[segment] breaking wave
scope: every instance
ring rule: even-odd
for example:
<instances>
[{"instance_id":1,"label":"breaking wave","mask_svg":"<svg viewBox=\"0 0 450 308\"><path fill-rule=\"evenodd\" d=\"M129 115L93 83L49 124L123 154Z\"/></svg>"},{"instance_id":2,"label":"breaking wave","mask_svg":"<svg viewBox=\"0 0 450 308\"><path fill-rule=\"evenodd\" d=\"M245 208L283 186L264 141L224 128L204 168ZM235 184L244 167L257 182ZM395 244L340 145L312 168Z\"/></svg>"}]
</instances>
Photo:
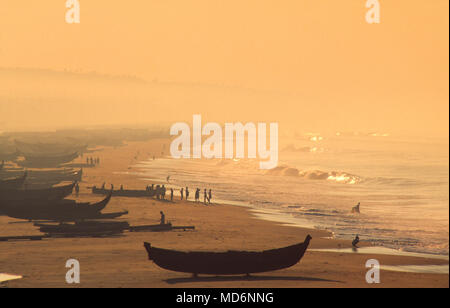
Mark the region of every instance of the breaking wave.
<instances>
[{"instance_id":1,"label":"breaking wave","mask_svg":"<svg viewBox=\"0 0 450 308\"><path fill-rule=\"evenodd\" d=\"M279 166L266 172L267 175L282 176L287 176L300 177L311 180L324 180L341 183L348 184L357 184L363 181L361 177L344 172L334 171L329 172L318 170L313 170L301 171L296 168L291 167L287 166Z\"/></svg>"}]
</instances>

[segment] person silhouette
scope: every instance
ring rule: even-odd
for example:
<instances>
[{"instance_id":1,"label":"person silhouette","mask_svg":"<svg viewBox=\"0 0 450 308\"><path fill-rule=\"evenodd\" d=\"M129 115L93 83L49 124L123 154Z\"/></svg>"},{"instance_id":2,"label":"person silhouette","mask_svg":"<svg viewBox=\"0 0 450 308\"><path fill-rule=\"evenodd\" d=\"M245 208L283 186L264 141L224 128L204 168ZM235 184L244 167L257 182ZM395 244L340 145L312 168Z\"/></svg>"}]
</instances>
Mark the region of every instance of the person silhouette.
<instances>
[{"instance_id":1,"label":"person silhouette","mask_svg":"<svg viewBox=\"0 0 450 308\"><path fill-rule=\"evenodd\" d=\"M165 224L165 213L164 215L163 211L160 211L161 218L160 219L160 224L163 225Z\"/></svg>"},{"instance_id":2,"label":"person silhouette","mask_svg":"<svg viewBox=\"0 0 450 308\"><path fill-rule=\"evenodd\" d=\"M198 202L199 200L200 189L198 188L197 187L195 194L195 202Z\"/></svg>"},{"instance_id":3,"label":"person silhouette","mask_svg":"<svg viewBox=\"0 0 450 308\"><path fill-rule=\"evenodd\" d=\"M352 246L356 248L357 248L357 245L360 241L359 237L357 234L355 238L352 242Z\"/></svg>"},{"instance_id":4,"label":"person silhouette","mask_svg":"<svg viewBox=\"0 0 450 308\"><path fill-rule=\"evenodd\" d=\"M80 189L78 182L75 184L75 188L76 196L78 196L79 195Z\"/></svg>"}]
</instances>

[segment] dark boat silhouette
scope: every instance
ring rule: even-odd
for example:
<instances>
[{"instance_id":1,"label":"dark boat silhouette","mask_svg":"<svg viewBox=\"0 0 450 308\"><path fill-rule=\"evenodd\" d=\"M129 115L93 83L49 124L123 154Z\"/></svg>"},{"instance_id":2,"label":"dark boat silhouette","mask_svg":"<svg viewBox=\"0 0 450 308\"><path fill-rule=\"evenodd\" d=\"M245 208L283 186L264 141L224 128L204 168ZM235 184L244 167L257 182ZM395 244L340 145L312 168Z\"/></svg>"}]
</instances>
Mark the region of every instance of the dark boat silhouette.
<instances>
[{"instance_id":1,"label":"dark boat silhouette","mask_svg":"<svg viewBox=\"0 0 450 308\"><path fill-rule=\"evenodd\" d=\"M6 190L0 191L0 201L3 203L7 203L12 204L16 202L36 202L40 203L49 201L54 200L61 200L68 196L72 194L74 187L76 183L72 183L67 185L48 188L40 189L28 189L10 190Z\"/></svg>"},{"instance_id":2,"label":"dark boat silhouette","mask_svg":"<svg viewBox=\"0 0 450 308\"><path fill-rule=\"evenodd\" d=\"M0 191L11 190L16 190L21 188L24 184L27 177L27 172L25 172L23 176L19 178L9 179L4 180L0 180Z\"/></svg>"},{"instance_id":3,"label":"dark boat silhouette","mask_svg":"<svg viewBox=\"0 0 450 308\"><path fill-rule=\"evenodd\" d=\"M299 262L307 249L311 239L309 234L303 243L298 244L282 248L258 252L238 251L216 252L183 252L152 247L149 243L143 243L148 254L149 260L151 260L160 267L169 270L178 272L191 273L195 275L201 274L212 275L236 275L258 273L278 270L290 267Z\"/></svg>"},{"instance_id":4,"label":"dark boat silhouette","mask_svg":"<svg viewBox=\"0 0 450 308\"><path fill-rule=\"evenodd\" d=\"M25 155L32 155L36 156L38 155L42 156L47 155L52 155L52 153L65 153L82 152L86 151L87 145L77 144L73 144L68 142L54 143L41 143L43 142L31 143L15 139L17 140L14 140L16 148Z\"/></svg>"},{"instance_id":5,"label":"dark boat silhouette","mask_svg":"<svg viewBox=\"0 0 450 308\"><path fill-rule=\"evenodd\" d=\"M39 227L40 232L52 235L71 236L101 236L118 234L122 233L129 228L128 222L106 221L80 221L73 223L49 224L35 223L34 226Z\"/></svg>"},{"instance_id":6,"label":"dark boat silhouette","mask_svg":"<svg viewBox=\"0 0 450 308\"><path fill-rule=\"evenodd\" d=\"M35 202L26 201L18 203L8 204L2 204L0 208L0 213L13 218L31 220L67 221L75 221L87 219L107 218L112 218L106 214L102 214L101 212L108 204L111 198L111 194L103 200L97 203L78 203L73 200L64 200L48 202L42 201L33 201ZM110 213L115 215L119 214L117 213ZM123 215L124 213L118 213Z\"/></svg>"},{"instance_id":7,"label":"dark boat silhouette","mask_svg":"<svg viewBox=\"0 0 450 308\"><path fill-rule=\"evenodd\" d=\"M51 168L58 167L63 164L68 163L72 161L79 156L79 152L73 152L75 153L63 154L53 155L37 156L29 154L24 154L25 160L16 162L17 164L23 167L36 168Z\"/></svg>"},{"instance_id":8,"label":"dark boat silhouette","mask_svg":"<svg viewBox=\"0 0 450 308\"><path fill-rule=\"evenodd\" d=\"M27 178L27 187L33 186L49 187L53 185L57 184L61 182L74 182L76 181L81 182L83 173L82 169L77 170L71 169L52 169L50 170L27 170L28 173ZM24 170L14 170L8 169L0 173L0 179L7 177L17 177L21 176L24 172Z\"/></svg>"}]
</instances>

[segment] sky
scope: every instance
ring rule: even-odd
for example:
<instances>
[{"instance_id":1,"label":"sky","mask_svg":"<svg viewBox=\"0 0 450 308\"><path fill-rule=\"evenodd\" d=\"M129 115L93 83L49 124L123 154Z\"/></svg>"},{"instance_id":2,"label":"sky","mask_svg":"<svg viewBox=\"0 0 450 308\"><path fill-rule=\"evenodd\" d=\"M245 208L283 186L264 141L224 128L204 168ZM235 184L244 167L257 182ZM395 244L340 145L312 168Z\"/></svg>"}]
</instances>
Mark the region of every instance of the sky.
<instances>
[{"instance_id":1,"label":"sky","mask_svg":"<svg viewBox=\"0 0 450 308\"><path fill-rule=\"evenodd\" d=\"M449 4L448 0L380 0L381 24L368 24L365 19L366 11L365 0L283 0L226 0L132 0L126 1L80 0L80 24L66 24L65 0L1 0L0 5L0 130L49 128L80 125L149 124L164 121L192 120L192 114L202 114L204 119L217 122L240 121L278 122L281 126L303 131L368 131L417 133L448 136L449 80Z\"/></svg>"}]
</instances>

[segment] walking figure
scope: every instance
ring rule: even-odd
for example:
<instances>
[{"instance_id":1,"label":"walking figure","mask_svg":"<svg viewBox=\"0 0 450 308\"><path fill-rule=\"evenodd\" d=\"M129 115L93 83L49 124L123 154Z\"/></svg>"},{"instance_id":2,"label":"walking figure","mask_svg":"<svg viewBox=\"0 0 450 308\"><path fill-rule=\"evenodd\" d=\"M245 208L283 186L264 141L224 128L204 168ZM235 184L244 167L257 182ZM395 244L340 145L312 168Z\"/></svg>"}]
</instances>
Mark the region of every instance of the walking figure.
<instances>
[{"instance_id":1,"label":"walking figure","mask_svg":"<svg viewBox=\"0 0 450 308\"><path fill-rule=\"evenodd\" d=\"M158 200L160 199L161 189L160 190L160 185L156 185L156 196Z\"/></svg>"},{"instance_id":2,"label":"walking figure","mask_svg":"<svg viewBox=\"0 0 450 308\"><path fill-rule=\"evenodd\" d=\"M186 202L188 200L189 196L189 191L187 186L185 191L186 197Z\"/></svg>"},{"instance_id":3,"label":"walking figure","mask_svg":"<svg viewBox=\"0 0 450 308\"><path fill-rule=\"evenodd\" d=\"M166 190L165 185L162 185L162 199L165 200Z\"/></svg>"},{"instance_id":4,"label":"walking figure","mask_svg":"<svg viewBox=\"0 0 450 308\"><path fill-rule=\"evenodd\" d=\"M199 195L200 191L199 188L197 188L195 194L195 202L198 202L199 200Z\"/></svg>"},{"instance_id":5,"label":"walking figure","mask_svg":"<svg viewBox=\"0 0 450 308\"><path fill-rule=\"evenodd\" d=\"M358 248L357 245L358 244L360 240L358 235L357 234L354 240L353 239L352 245L353 247Z\"/></svg>"},{"instance_id":6,"label":"walking figure","mask_svg":"<svg viewBox=\"0 0 450 308\"><path fill-rule=\"evenodd\" d=\"M212 195L212 191L213 190L209 189L208 198L208 203L211 204Z\"/></svg>"},{"instance_id":7,"label":"walking figure","mask_svg":"<svg viewBox=\"0 0 450 308\"><path fill-rule=\"evenodd\" d=\"M358 204L352 208L352 213L358 213L359 215L360 211L360 204L358 201Z\"/></svg>"},{"instance_id":8,"label":"walking figure","mask_svg":"<svg viewBox=\"0 0 450 308\"><path fill-rule=\"evenodd\" d=\"M79 186L78 181L75 185L75 188L76 196L80 195L79 194L80 189Z\"/></svg>"},{"instance_id":9,"label":"walking figure","mask_svg":"<svg viewBox=\"0 0 450 308\"><path fill-rule=\"evenodd\" d=\"M165 224L165 213L164 215L163 211L160 211L161 218L160 219L160 224L163 225Z\"/></svg>"},{"instance_id":10,"label":"walking figure","mask_svg":"<svg viewBox=\"0 0 450 308\"><path fill-rule=\"evenodd\" d=\"M206 206L207 202L207 189L204 189L204 203Z\"/></svg>"},{"instance_id":11,"label":"walking figure","mask_svg":"<svg viewBox=\"0 0 450 308\"><path fill-rule=\"evenodd\" d=\"M184 188L181 188L180 191L181 200L183 200L183 198Z\"/></svg>"}]
</instances>

